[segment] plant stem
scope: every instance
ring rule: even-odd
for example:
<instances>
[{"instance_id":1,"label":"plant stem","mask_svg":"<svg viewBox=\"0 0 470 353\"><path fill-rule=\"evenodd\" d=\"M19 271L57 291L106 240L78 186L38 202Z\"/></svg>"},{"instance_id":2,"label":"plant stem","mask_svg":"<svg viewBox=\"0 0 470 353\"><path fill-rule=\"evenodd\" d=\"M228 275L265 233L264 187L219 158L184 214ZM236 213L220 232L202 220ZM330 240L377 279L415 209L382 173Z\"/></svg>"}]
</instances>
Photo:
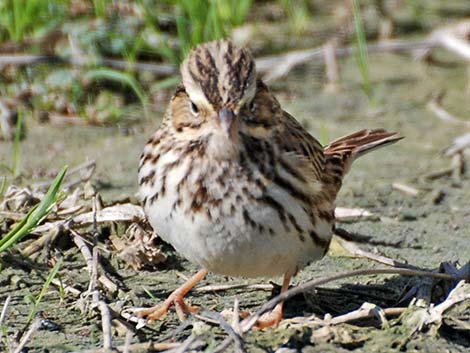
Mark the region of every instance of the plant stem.
<instances>
[{"instance_id":1,"label":"plant stem","mask_svg":"<svg viewBox=\"0 0 470 353\"><path fill-rule=\"evenodd\" d=\"M362 84L362 88L364 92L367 96L370 102L373 98L372 91L369 74L369 68L367 46L366 39L360 12L359 0L352 0L352 10L354 21L357 48L356 55L356 60L363 80Z\"/></svg>"}]
</instances>

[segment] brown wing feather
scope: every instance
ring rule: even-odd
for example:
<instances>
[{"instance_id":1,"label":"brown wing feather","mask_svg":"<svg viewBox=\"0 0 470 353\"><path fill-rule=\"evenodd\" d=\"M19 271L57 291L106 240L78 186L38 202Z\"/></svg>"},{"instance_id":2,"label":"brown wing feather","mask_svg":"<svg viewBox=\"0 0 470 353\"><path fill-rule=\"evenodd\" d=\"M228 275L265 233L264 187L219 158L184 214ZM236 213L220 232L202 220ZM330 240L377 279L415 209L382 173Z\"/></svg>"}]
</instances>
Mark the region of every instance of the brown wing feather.
<instances>
[{"instance_id":1,"label":"brown wing feather","mask_svg":"<svg viewBox=\"0 0 470 353\"><path fill-rule=\"evenodd\" d=\"M304 129L296 119L286 112L283 112L281 120L281 129L279 135L279 143L284 153L293 158L297 158L304 166L305 172L314 175L316 180L321 180L325 163L325 158L321 144L309 133Z\"/></svg>"},{"instance_id":2,"label":"brown wing feather","mask_svg":"<svg viewBox=\"0 0 470 353\"><path fill-rule=\"evenodd\" d=\"M394 143L403 138L395 132L388 132L383 129L366 129L344 136L333 141L324 148L325 158L325 181L333 186L335 196L341 186L342 180L349 170L354 160L368 153L377 149Z\"/></svg>"},{"instance_id":3,"label":"brown wing feather","mask_svg":"<svg viewBox=\"0 0 470 353\"><path fill-rule=\"evenodd\" d=\"M304 182L308 182L306 188L313 187L313 184L321 182L325 162L325 158L323 152L323 148L319 142L303 128L297 120L281 108L280 104L262 81L263 80L257 80L257 89L253 104L256 108L256 114L249 112L245 113L249 118L247 125L243 128L250 134L267 139L277 147L281 159L280 161L286 172L290 174L295 178ZM249 130L249 126L253 123L260 128L253 130Z\"/></svg>"},{"instance_id":4,"label":"brown wing feather","mask_svg":"<svg viewBox=\"0 0 470 353\"><path fill-rule=\"evenodd\" d=\"M257 97L262 97L264 110L259 109L258 118L263 117L270 122L271 127L275 125L274 130L270 127L269 131L274 131L275 144L280 149L280 164L284 170L299 181L306 183L304 186L312 192L317 193L324 193L329 202L333 202L341 186L343 178L348 171L353 161L357 158L376 149L396 142L402 138L398 136L394 132L390 133L382 129L371 130L367 129L336 139L324 148L312 135L308 133L294 117L281 109L277 101L262 82L258 80Z\"/></svg>"},{"instance_id":5,"label":"brown wing feather","mask_svg":"<svg viewBox=\"0 0 470 353\"><path fill-rule=\"evenodd\" d=\"M376 149L395 142L396 142L404 137L396 136L397 132L388 132L383 129L378 129L372 130L368 129L364 129L354 133L344 136L333 141L324 148L325 154L330 154L341 153L349 151L354 151L356 159L361 156Z\"/></svg>"}]
</instances>

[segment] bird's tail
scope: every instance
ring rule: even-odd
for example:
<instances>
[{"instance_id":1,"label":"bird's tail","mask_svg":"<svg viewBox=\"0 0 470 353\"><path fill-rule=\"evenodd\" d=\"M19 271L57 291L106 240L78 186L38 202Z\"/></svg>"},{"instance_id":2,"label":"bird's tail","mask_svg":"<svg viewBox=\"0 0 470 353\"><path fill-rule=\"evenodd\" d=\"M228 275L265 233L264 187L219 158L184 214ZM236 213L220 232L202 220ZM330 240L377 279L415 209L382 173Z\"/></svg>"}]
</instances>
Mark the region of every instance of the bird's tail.
<instances>
[{"instance_id":1,"label":"bird's tail","mask_svg":"<svg viewBox=\"0 0 470 353\"><path fill-rule=\"evenodd\" d=\"M403 138L395 132L388 132L383 129L375 129L373 130L365 129L349 135L336 139L324 148L324 152L326 160L325 169L325 174L329 180L335 187L336 191L335 196L341 186L342 181L344 177L348 172L354 160L368 153L377 149L394 143Z\"/></svg>"}]
</instances>

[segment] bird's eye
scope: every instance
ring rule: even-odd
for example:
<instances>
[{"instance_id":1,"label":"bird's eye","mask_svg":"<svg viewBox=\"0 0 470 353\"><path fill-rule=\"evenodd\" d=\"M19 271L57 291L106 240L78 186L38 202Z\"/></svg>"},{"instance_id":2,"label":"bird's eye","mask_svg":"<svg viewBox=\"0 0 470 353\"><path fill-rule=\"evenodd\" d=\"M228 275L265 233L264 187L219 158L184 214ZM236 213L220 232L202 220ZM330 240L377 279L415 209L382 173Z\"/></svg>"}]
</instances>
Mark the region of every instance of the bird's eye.
<instances>
[{"instance_id":1,"label":"bird's eye","mask_svg":"<svg viewBox=\"0 0 470 353\"><path fill-rule=\"evenodd\" d=\"M192 101L191 103L191 112L195 115L197 115L199 112L199 110L197 106Z\"/></svg>"}]
</instances>

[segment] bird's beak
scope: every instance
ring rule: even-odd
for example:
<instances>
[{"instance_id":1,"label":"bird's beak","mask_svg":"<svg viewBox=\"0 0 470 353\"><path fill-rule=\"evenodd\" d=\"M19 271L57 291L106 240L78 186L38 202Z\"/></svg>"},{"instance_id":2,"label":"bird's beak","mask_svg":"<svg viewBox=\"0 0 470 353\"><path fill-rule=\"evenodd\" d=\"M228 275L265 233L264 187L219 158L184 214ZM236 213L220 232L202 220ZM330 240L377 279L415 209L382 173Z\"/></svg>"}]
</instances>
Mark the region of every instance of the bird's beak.
<instances>
[{"instance_id":1,"label":"bird's beak","mask_svg":"<svg viewBox=\"0 0 470 353\"><path fill-rule=\"evenodd\" d=\"M227 137L231 136L230 135L231 129L235 116L234 112L231 109L227 108L223 108L218 112L218 116L220 123L220 124Z\"/></svg>"}]
</instances>

